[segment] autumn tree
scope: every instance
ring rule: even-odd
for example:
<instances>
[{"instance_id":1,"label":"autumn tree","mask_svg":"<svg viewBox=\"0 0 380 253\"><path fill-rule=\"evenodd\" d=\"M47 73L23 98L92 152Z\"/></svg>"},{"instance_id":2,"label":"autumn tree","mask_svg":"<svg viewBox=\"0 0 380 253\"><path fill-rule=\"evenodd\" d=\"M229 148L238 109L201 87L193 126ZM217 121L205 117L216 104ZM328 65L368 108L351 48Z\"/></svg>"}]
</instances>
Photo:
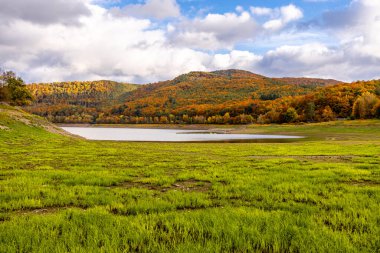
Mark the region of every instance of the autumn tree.
<instances>
[{"instance_id":1,"label":"autumn tree","mask_svg":"<svg viewBox=\"0 0 380 253\"><path fill-rule=\"evenodd\" d=\"M185 114L183 115L182 116L182 121L185 123L189 123L189 116Z\"/></svg>"},{"instance_id":2,"label":"autumn tree","mask_svg":"<svg viewBox=\"0 0 380 253\"><path fill-rule=\"evenodd\" d=\"M322 111L322 120L325 121L330 121L335 119L335 115L330 106L326 106Z\"/></svg>"},{"instance_id":3,"label":"autumn tree","mask_svg":"<svg viewBox=\"0 0 380 253\"><path fill-rule=\"evenodd\" d=\"M32 95L26 87L23 80L19 77L17 77L15 73L11 71L7 71L9 72L4 72L0 74L0 99L4 101L9 102L14 105L24 105L28 104L33 100L33 96Z\"/></svg>"},{"instance_id":4,"label":"autumn tree","mask_svg":"<svg viewBox=\"0 0 380 253\"><path fill-rule=\"evenodd\" d=\"M226 112L223 117L223 122L224 124L228 124L230 121L230 114L227 112Z\"/></svg>"},{"instance_id":5,"label":"autumn tree","mask_svg":"<svg viewBox=\"0 0 380 253\"><path fill-rule=\"evenodd\" d=\"M168 124L169 122L169 120L167 116L161 116L159 122L162 124Z\"/></svg>"},{"instance_id":6,"label":"autumn tree","mask_svg":"<svg viewBox=\"0 0 380 253\"><path fill-rule=\"evenodd\" d=\"M354 118L358 118L362 119L369 118L373 116L372 111L375 106L378 102L379 100L376 95L373 94L368 92L366 92L357 98L353 106L352 115Z\"/></svg>"},{"instance_id":7,"label":"autumn tree","mask_svg":"<svg viewBox=\"0 0 380 253\"><path fill-rule=\"evenodd\" d=\"M372 111L372 115L377 118L380 118L380 99L373 108Z\"/></svg>"},{"instance_id":8,"label":"autumn tree","mask_svg":"<svg viewBox=\"0 0 380 253\"><path fill-rule=\"evenodd\" d=\"M273 123L280 123L281 121L281 113L277 111L274 109L272 109L272 110L266 113L265 116L267 118L268 122Z\"/></svg>"},{"instance_id":9,"label":"autumn tree","mask_svg":"<svg viewBox=\"0 0 380 253\"><path fill-rule=\"evenodd\" d=\"M292 107L289 107L283 116L283 118L286 123L290 123L296 121L298 117L297 111Z\"/></svg>"},{"instance_id":10,"label":"autumn tree","mask_svg":"<svg viewBox=\"0 0 380 253\"><path fill-rule=\"evenodd\" d=\"M259 124L263 124L270 123L270 121L264 116L266 115L260 114L257 119L257 123Z\"/></svg>"}]
</instances>

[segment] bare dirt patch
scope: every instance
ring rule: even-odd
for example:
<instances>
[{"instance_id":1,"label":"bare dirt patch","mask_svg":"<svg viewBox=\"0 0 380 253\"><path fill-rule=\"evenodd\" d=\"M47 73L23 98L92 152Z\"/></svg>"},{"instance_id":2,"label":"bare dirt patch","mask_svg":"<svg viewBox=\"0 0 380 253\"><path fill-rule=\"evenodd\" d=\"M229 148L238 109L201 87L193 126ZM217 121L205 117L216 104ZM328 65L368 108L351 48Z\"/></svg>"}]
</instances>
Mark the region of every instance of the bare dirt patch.
<instances>
[{"instance_id":1,"label":"bare dirt patch","mask_svg":"<svg viewBox=\"0 0 380 253\"><path fill-rule=\"evenodd\" d=\"M346 155L294 155L278 156L272 155L274 156L267 156L263 155L263 156L258 155L256 156L249 156L249 158L260 159L267 159L286 158L291 158L299 160L310 160L317 161L336 162L351 162L353 158L357 157L358 156Z\"/></svg>"},{"instance_id":2,"label":"bare dirt patch","mask_svg":"<svg viewBox=\"0 0 380 253\"><path fill-rule=\"evenodd\" d=\"M53 207L48 207L32 209L16 210L14 213L18 215L31 215L29 214L43 215L47 214L54 213L71 208L76 208L85 209L77 206L51 206Z\"/></svg>"},{"instance_id":3,"label":"bare dirt patch","mask_svg":"<svg viewBox=\"0 0 380 253\"><path fill-rule=\"evenodd\" d=\"M212 185L211 183L207 181L203 181L197 180L192 179L192 180L181 181L177 181L176 183L172 185L173 187L179 189L183 191L190 191L205 192L209 191Z\"/></svg>"},{"instance_id":4,"label":"bare dirt patch","mask_svg":"<svg viewBox=\"0 0 380 253\"><path fill-rule=\"evenodd\" d=\"M354 180L350 181L344 181L343 183L347 184L348 185L362 187L370 186L374 187L378 186L376 187L380 186L380 182L373 181L369 180Z\"/></svg>"},{"instance_id":5,"label":"bare dirt patch","mask_svg":"<svg viewBox=\"0 0 380 253\"><path fill-rule=\"evenodd\" d=\"M163 186L155 185L147 183L135 182L124 182L118 185L111 187L112 188L143 188L156 191L165 192L169 190L178 190L188 192L206 192L210 190L212 185L211 182L192 179L188 180L180 181L177 181L169 186Z\"/></svg>"}]
</instances>

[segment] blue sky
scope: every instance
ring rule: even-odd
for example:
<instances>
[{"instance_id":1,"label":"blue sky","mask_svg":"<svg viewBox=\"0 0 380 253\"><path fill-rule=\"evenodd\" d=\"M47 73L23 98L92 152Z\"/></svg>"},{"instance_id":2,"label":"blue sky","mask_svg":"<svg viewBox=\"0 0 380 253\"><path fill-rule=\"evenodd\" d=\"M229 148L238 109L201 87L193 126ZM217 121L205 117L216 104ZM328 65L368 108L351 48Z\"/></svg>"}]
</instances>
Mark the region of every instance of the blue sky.
<instances>
[{"instance_id":1,"label":"blue sky","mask_svg":"<svg viewBox=\"0 0 380 253\"><path fill-rule=\"evenodd\" d=\"M142 83L166 80L190 71L210 71L220 69L242 69L268 76L279 77L286 76L332 78L344 81L380 79L380 0L295 0L291 1L267 0L233 0L221 1L199 0L80 0L3 0L0 12L0 68L13 70L20 74L28 82L45 82L71 80L88 80L107 79L137 83Z\"/></svg>"},{"instance_id":2,"label":"blue sky","mask_svg":"<svg viewBox=\"0 0 380 253\"><path fill-rule=\"evenodd\" d=\"M343 8L348 5L352 1L346 0L308 0L295 0L291 1L275 0L229 0L225 1L205 0L180 0L176 2L181 6L183 13L193 15L194 9L198 10L202 9L206 9L213 12L219 13L223 13L233 11L237 6L241 6L245 8L252 6L257 6L273 8L284 5L290 4L294 4L301 7L305 12L306 16L316 16L326 10L337 9ZM103 6L120 6L120 7L131 4L140 4L144 1L134 0L124 0L122 1L109 2L106 4L103 3Z\"/></svg>"},{"instance_id":3,"label":"blue sky","mask_svg":"<svg viewBox=\"0 0 380 253\"><path fill-rule=\"evenodd\" d=\"M184 15L192 17L199 14L199 10L205 10L205 13L213 12L214 13L224 13L234 11L237 6L241 6L246 9L247 9L251 6L267 7L272 8L289 4L293 4L299 6L304 11L306 19L311 19L320 16L323 12L336 9L342 9L350 4L351 0L295 0L291 1L275 0L229 0L225 1L205 0L178 0L177 3L181 6L181 10ZM102 6L109 7L116 6L121 7L132 4L140 4L144 2L140 0L121 0L123 1L118 1L103 3Z\"/></svg>"}]
</instances>

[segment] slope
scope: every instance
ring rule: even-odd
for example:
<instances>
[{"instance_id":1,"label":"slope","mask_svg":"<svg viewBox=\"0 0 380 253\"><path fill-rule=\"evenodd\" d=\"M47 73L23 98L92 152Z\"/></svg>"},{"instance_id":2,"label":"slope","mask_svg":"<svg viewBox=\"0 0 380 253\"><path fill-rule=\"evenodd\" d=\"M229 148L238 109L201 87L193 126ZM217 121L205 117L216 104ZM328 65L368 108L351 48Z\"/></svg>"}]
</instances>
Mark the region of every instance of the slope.
<instances>
[{"instance_id":1,"label":"slope","mask_svg":"<svg viewBox=\"0 0 380 253\"><path fill-rule=\"evenodd\" d=\"M158 116L171 113L178 115L188 114L193 115L196 113L204 114L208 111L214 111L227 106L253 99L266 100L272 100L286 96L293 96L305 94L315 90L320 87L340 82L333 80L298 78L270 78L244 71L238 70L222 70L224 71L204 72L192 72L180 76L172 80L153 84L146 85L130 93L124 105L116 112L130 116Z\"/></svg>"},{"instance_id":2,"label":"slope","mask_svg":"<svg viewBox=\"0 0 380 253\"><path fill-rule=\"evenodd\" d=\"M62 122L66 119L76 122L93 122L97 115L103 111L108 107L123 102L127 92L137 89L138 85L101 80L103 81L66 82L38 84L31 84L27 86L35 98L34 103L30 106L25 107L26 110L37 115L48 117L52 122Z\"/></svg>"},{"instance_id":3,"label":"slope","mask_svg":"<svg viewBox=\"0 0 380 253\"><path fill-rule=\"evenodd\" d=\"M73 135L71 135L60 128L56 126L44 118L36 115L30 114L16 107L13 107L5 103L0 103L0 138L5 144L12 145L13 143L17 143L23 140L26 146L28 142L49 140L49 142L55 140L62 140L67 138Z\"/></svg>"}]
</instances>

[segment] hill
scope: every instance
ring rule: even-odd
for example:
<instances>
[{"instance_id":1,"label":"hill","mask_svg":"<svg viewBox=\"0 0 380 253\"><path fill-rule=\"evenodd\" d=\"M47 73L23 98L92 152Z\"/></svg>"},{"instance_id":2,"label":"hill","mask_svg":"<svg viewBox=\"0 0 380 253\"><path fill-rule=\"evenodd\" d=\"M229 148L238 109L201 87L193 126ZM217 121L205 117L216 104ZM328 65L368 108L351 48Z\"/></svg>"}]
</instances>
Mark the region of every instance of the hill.
<instances>
[{"instance_id":1,"label":"hill","mask_svg":"<svg viewBox=\"0 0 380 253\"><path fill-rule=\"evenodd\" d=\"M282 78L272 78L275 80L279 80L282 82L288 83L289 84L305 86L321 86L334 85L342 83L343 82L332 79L328 79L312 78L299 78L289 77L286 77Z\"/></svg>"},{"instance_id":2,"label":"hill","mask_svg":"<svg viewBox=\"0 0 380 253\"><path fill-rule=\"evenodd\" d=\"M114 122L139 123L204 123L221 124L225 123L242 124L255 122L262 123L305 122L314 121L328 121L337 118L345 118L349 117L366 118L374 117L379 114L376 110L379 106L380 84L379 80L357 82L353 83L344 83L334 80L299 78L270 78L244 71L234 70L206 72L192 72L178 77L173 80L147 85L129 93L124 104L114 108L97 119L98 122L110 123ZM363 110L368 112L359 116L354 110L355 102L360 99L368 102L356 103L356 110ZM368 92L369 94L361 97Z\"/></svg>"},{"instance_id":3,"label":"hill","mask_svg":"<svg viewBox=\"0 0 380 253\"><path fill-rule=\"evenodd\" d=\"M380 84L379 80L344 83L329 79L299 78L271 78L245 71L237 70L224 70L209 72L192 72L181 75L171 80L139 86L108 81L90 82L79 82L48 84L35 84L28 87L36 98L33 105L26 107L27 111L46 117L53 122L64 123L154 123L243 124L255 122L262 123L304 122L325 121L348 117L361 118L377 117L379 108Z\"/></svg>"},{"instance_id":4,"label":"hill","mask_svg":"<svg viewBox=\"0 0 380 253\"><path fill-rule=\"evenodd\" d=\"M181 115L185 114L189 115L202 114L210 112L212 114L220 108L227 108L231 105L252 99L267 100L272 100L286 96L293 96L305 94L315 90L318 87L338 83L334 80L310 79L303 78L299 79L274 79L251 73L246 71L236 70L224 70L226 71L203 72L193 72L182 75L170 81L162 82L146 85L130 93L125 102L125 108L121 108L124 114L130 116L159 116L171 113L177 115Z\"/></svg>"},{"instance_id":5,"label":"hill","mask_svg":"<svg viewBox=\"0 0 380 253\"><path fill-rule=\"evenodd\" d=\"M101 113L107 108L123 102L127 92L137 89L138 85L101 80L101 81L69 82L45 83L39 84L35 83L27 86L35 99L32 105L25 107L26 110L32 113L49 118L52 122L63 122L66 120L72 122L93 122L97 117Z\"/></svg>"},{"instance_id":6,"label":"hill","mask_svg":"<svg viewBox=\"0 0 380 253\"><path fill-rule=\"evenodd\" d=\"M70 136L70 134L53 124L44 118L36 115L30 114L16 107L11 106L5 103L0 103L0 125L1 137L6 140L10 143L13 141L18 141L24 138L31 141L36 139L40 140L46 138L51 138L53 134L55 138L60 138L66 136ZM5 136L10 136L10 138L6 138Z\"/></svg>"}]
</instances>

